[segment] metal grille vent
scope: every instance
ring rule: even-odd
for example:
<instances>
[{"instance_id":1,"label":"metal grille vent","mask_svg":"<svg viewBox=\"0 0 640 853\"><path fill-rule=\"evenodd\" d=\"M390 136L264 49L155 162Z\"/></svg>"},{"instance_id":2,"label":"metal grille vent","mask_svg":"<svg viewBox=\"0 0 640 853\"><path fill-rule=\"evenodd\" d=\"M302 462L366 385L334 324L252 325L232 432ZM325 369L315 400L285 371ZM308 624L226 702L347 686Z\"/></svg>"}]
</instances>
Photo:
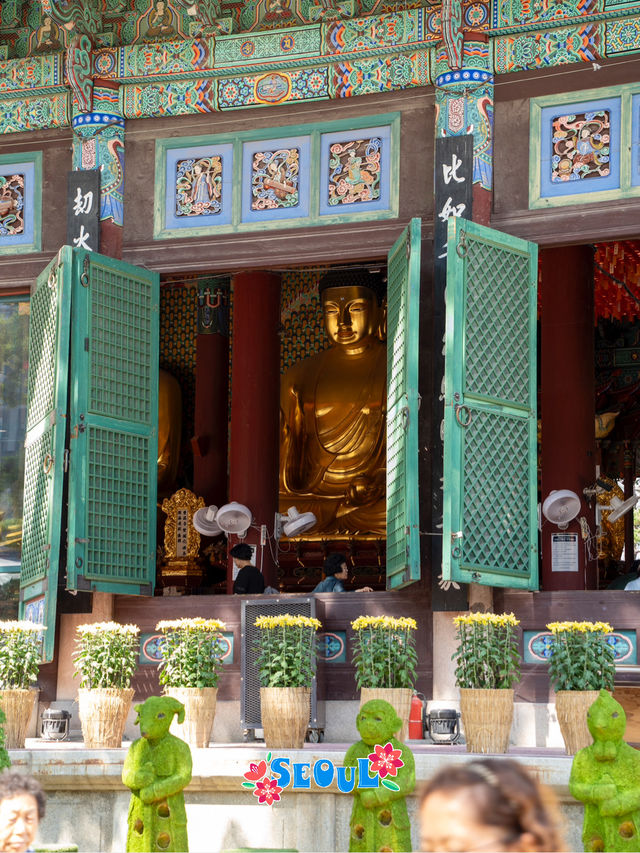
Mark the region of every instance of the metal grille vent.
<instances>
[{"instance_id":1,"label":"metal grille vent","mask_svg":"<svg viewBox=\"0 0 640 853\"><path fill-rule=\"evenodd\" d=\"M494 245L467 237L466 272L466 369L465 383L467 395L474 394L510 401L529 406L529 257L525 254L517 254L511 249L499 249Z\"/></svg>"},{"instance_id":2,"label":"metal grille vent","mask_svg":"<svg viewBox=\"0 0 640 853\"><path fill-rule=\"evenodd\" d=\"M57 288L55 284L50 287L46 281L36 289L31 300L30 317L30 340L27 400L27 431L40 422L55 406L57 342ZM52 282L57 281L57 277L53 277Z\"/></svg>"},{"instance_id":3,"label":"metal grille vent","mask_svg":"<svg viewBox=\"0 0 640 853\"><path fill-rule=\"evenodd\" d=\"M49 543L49 478L44 469L45 458L54 456L53 442L55 427L51 427L25 450L24 506L23 535L21 566L21 585L45 578L48 553L46 548Z\"/></svg>"},{"instance_id":4,"label":"metal grille vent","mask_svg":"<svg viewBox=\"0 0 640 853\"><path fill-rule=\"evenodd\" d=\"M97 414L103 414L111 418L130 420L147 424L151 423L152 373L149 357L152 352L153 325L158 319L151 309L154 294L153 283L135 279L92 262L91 273L91 333L90 412Z\"/></svg>"},{"instance_id":5,"label":"metal grille vent","mask_svg":"<svg viewBox=\"0 0 640 853\"><path fill-rule=\"evenodd\" d=\"M147 540L149 487L149 438L113 430L88 426L88 489L87 512L88 547L87 576L104 578L146 582L150 545Z\"/></svg>"},{"instance_id":6,"label":"metal grille vent","mask_svg":"<svg viewBox=\"0 0 640 853\"><path fill-rule=\"evenodd\" d=\"M256 663L257 657L256 645L259 632L254 623L258 616L274 616L286 614L315 617L315 599L298 597L285 599L267 597L258 601L242 600L241 627L242 634L241 651L241 674L242 680L241 703L241 726L246 729L261 728L260 686L259 675ZM309 727L313 729L319 727L317 693L317 678L314 677L311 689Z\"/></svg>"},{"instance_id":7,"label":"metal grille vent","mask_svg":"<svg viewBox=\"0 0 640 853\"><path fill-rule=\"evenodd\" d=\"M529 485L528 470L529 448L529 424L527 419L507 416L503 413L493 413L473 408L473 427L465 431L464 460L464 503L465 535L463 541L463 563L467 566L480 568L491 567L493 572L502 567L510 574L516 572L529 573Z\"/></svg>"}]
</instances>

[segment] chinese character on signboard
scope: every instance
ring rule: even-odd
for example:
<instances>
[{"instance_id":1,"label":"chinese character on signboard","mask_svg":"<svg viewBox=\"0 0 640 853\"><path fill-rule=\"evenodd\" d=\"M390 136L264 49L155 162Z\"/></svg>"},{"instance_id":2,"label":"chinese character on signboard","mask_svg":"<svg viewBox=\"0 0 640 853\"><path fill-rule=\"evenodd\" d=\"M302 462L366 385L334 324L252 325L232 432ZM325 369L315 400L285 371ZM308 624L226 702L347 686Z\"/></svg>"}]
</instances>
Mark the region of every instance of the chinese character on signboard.
<instances>
[{"instance_id":1,"label":"chinese character on signboard","mask_svg":"<svg viewBox=\"0 0 640 853\"><path fill-rule=\"evenodd\" d=\"M434 231L436 270L440 264L444 266L446 260L447 242L447 221L452 216L472 219L473 145L473 138L471 134L463 136L436 138L435 157L435 198Z\"/></svg>"},{"instance_id":2,"label":"chinese character on signboard","mask_svg":"<svg viewBox=\"0 0 640 853\"><path fill-rule=\"evenodd\" d=\"M73 247L99 252L100 171L96 169L68 172L67 201L67 243Z\"/></svg>"}]
</instances>

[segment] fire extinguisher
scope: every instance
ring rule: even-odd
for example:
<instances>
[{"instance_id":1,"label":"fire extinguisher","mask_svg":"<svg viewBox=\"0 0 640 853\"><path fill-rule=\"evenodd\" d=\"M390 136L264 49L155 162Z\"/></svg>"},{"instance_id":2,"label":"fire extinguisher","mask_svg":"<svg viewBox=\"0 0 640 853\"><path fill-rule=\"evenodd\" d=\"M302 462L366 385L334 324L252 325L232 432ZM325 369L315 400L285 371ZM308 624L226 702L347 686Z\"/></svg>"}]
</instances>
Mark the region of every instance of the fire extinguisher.
<instances>
[{"instance_id":1,"label":"fire extinguisher","mask_svg":"<svg viewBox=\"0 0 640 853\"><path fill-rule=\"evenodd\" d=\"M425 698L423 694L419 693L415 693L412 698L411 702L408 729L408 739L424 739L424 721Z\"/></svg>"}]
</instances>

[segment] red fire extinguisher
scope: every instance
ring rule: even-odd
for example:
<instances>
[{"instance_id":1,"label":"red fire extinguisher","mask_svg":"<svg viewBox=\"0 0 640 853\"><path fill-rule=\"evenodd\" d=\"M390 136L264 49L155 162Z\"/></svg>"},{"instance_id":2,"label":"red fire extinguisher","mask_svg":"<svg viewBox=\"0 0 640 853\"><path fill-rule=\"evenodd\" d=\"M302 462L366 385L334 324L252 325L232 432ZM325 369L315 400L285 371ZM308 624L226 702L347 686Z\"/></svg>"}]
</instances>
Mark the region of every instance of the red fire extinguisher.
<instances>
[{"instance_id":1,"label":"red fire extinguisher","mask_svg":"<svg viewBox=\"0 0 640 853\"><path fill-rule=\"evenodd\" d=\"M415 693L412 698L411 702L408 729L408 739L424 739L424 718L425 698L423 694L419 693Z\"/></svg>"}]
</instances>

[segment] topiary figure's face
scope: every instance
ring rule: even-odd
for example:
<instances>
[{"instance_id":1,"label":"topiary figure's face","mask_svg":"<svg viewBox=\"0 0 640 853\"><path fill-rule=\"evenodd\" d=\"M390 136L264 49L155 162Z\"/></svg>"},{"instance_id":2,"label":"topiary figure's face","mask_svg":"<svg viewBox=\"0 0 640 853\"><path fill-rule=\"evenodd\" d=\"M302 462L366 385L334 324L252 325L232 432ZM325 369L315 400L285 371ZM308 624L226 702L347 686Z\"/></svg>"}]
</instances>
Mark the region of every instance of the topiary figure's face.
<instances>
[{"instance_id":1,"label":"topiary figure's face","mask_svg":"<svg viewBox=\"0 0 640 853\"><path fill-rule=\"evenodd\" d=\"M356 723L359 732L363 742L368 745L383 744L389 740L401 728L402 724L394 709L389 703L382 700L372 700L364 705L359 712Z\"/></svg>"},{"instance_id":2,"label":"topiary figure's face","mask_svg":"<svg viewBox=\"0 0 640 853\"><path fill-rule=\"evenodd\" d=\"M150 741L160 740L168 732L175 713L184 713L183 705L173 698L165 696L159 697L154 696L147 699L143 704L136 706L137 717L135 723L139 724L142 737Z\"/></svg>"},{"instance_id":3,"label":"topiary figure's face","mask_svg":"<svg viewBox=\"0 0 640 853\"><path fill-rule=\"evenodd\" d=\"M594 740L607 741L619 741L623 738L626 726L626 716L622 707L607 691L601 690L598 698L590 707L587 716L588 728Z\"/></svg>"}]
</instances>

